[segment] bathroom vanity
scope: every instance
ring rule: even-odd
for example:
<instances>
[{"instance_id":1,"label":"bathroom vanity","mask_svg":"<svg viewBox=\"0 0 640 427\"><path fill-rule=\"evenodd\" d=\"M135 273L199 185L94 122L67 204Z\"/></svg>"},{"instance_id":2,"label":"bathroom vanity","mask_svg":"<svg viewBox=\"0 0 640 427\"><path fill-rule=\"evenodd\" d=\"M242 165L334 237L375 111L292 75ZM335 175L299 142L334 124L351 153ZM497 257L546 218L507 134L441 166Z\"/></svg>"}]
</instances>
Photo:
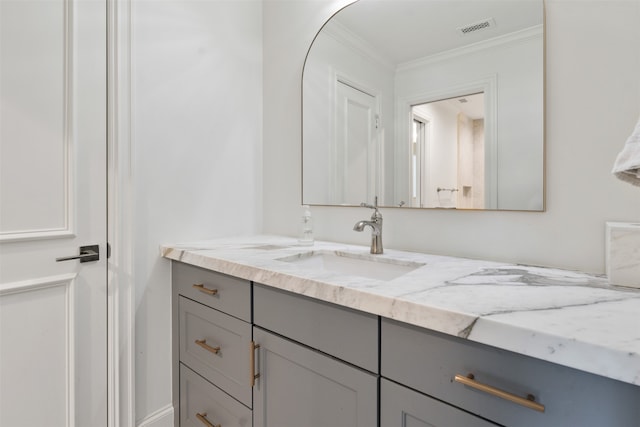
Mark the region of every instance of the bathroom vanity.
<instances>
[{"instance_id":1,"label":"bathroom vanity","mask_svg":"<svg viewBox=\"0 0 640 427\"><path fill-rule=\"evenodd\" d=\"M640 293L611 288L603 278L572 272L387 250L384 255L370 255L368 247L319 242L311 247L297 246L294 239L270 236L257 236L162 247L162 255L172 260L173 306L173 396L177 426L365 427L376 426L529 426L632 427L640 426Z\"/></svg>"}]
</instances>

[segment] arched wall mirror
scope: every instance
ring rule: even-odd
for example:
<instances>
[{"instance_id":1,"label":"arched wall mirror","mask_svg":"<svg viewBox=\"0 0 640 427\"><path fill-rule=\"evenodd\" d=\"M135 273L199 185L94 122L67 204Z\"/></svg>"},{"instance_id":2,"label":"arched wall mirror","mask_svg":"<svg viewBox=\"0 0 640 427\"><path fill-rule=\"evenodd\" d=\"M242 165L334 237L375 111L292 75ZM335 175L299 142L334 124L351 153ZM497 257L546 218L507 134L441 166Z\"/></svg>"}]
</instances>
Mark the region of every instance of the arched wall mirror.
<instances>
[{"instance_id":1,"label":"arched wall mirror","mask_svg":"<svg viewBox=\"0 0 640 427\"><path fill-rule=\"evenodd\" d=\"M320 29L309 50L303 70L302 203L313 205L355 206L378 197L380 206L455 209L544 210L544 0L359 0L340 10Z\"/></svg>"}]
</instances>

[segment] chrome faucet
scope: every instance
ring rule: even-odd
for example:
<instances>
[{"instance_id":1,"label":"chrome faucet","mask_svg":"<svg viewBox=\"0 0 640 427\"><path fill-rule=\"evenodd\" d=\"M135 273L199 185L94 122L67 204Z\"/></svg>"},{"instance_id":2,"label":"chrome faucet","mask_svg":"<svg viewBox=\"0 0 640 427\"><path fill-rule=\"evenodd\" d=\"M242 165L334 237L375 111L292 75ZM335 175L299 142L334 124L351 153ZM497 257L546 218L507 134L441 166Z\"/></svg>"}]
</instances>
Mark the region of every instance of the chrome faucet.
<instances>
[{"instance_id":1,"label":"chrome faucet","mask_svg":"<svg viewBox=\"0 0 640 427\"><path fill-rule=\"evenodd\" d=\"M383 218L378 209L378 198L376 195L373 205L361 203L360 206L374 209L374 212L371 217L370 221L363 220L356 223L353 228L354 231L362 232L365 226L370 226L372 229L371 244L370 253L375 254L383 254L382 233Z\"/></svg>"}]
</instances>

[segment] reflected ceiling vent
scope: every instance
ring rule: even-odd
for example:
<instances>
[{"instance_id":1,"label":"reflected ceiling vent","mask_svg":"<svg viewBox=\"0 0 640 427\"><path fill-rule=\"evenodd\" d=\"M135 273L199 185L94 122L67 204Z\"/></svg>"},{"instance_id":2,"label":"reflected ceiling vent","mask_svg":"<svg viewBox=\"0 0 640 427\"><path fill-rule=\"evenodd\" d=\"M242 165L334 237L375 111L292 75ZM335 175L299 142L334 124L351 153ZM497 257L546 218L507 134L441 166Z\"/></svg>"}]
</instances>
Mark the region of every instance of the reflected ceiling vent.
<instances>
[{"instance_id":1,"label":"reflected ceiling vent","mask_svg":"<svg viewBox=\"0 0 640 427\"><path fill-rule=\"evenodd\" d=\"M495 22L493 18L489 18L484 20L471 24L461 27L458 27L457 30L461 35L467 35L490 28L495 27Z\"/></svg>"}]
</instances>

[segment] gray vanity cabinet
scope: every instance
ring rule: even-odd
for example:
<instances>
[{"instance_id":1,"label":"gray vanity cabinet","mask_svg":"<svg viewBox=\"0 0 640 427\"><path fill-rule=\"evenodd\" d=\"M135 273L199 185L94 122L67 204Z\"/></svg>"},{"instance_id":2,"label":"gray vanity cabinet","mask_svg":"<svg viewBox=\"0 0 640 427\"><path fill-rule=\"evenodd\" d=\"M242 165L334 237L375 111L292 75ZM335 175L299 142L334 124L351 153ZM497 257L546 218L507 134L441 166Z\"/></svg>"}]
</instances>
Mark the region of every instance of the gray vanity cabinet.
<instances>
[{"instance_id":1,"label":"gray vanity cabinet","mask_svg":"<svg viewBox=\"0 0 640 427\"><path fill-rule=\"evenodd\" d=\"M373 315L178 262L172 262L173 300L173 400L176 426L271 427L460 427L640 427L640 387Z\"/></svg>"}]
</instances>

